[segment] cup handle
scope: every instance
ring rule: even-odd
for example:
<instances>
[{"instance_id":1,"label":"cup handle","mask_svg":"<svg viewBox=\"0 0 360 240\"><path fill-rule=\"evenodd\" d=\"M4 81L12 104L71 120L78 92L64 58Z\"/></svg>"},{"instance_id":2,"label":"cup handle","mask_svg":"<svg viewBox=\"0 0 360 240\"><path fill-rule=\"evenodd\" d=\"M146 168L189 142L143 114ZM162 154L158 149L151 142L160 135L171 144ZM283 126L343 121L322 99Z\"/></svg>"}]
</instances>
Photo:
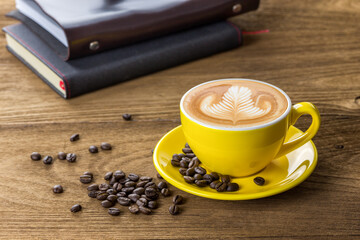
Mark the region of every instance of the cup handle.
<instances>
[{"instance_id":1,"label":"cup handle","mask_svg":"<svg viewBox=\"0 0 360 240\"><path fill-rule=\"evenodd\" d=\"M276 157L277 158L282 156L292 151L301 146L313 138L317 132L319 128L320 124L320 115L318 110L312 103L306 102L302 102L292 106L289 124L293 126L300 116L306 114L310 114L312 118L312 122L309 128L301 135L295 139L292 140L283 144L278 153Z\"/></svg>"}]
</instances>

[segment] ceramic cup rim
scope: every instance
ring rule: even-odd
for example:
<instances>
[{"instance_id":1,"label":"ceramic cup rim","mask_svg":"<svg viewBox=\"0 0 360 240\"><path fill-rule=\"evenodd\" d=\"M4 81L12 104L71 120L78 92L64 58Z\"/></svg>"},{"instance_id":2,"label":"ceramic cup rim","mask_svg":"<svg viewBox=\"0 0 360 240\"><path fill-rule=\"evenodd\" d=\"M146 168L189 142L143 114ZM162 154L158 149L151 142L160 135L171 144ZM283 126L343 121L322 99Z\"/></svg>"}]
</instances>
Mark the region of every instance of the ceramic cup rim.
<instances>
[{"instance_id":1,"label":"ceramic cup rim","mask_svg":"<svg viewBox=\"0 0 360 240\"><path fill-rule=\"evenodd\" d=\"M289 97L283 90L276 86L269 83L258 80L243 78L226 78L222 79L218 79L205 82L195 86L188 90L182 97L180 103L180 109L183 114L189 119L194 122L202 126L209 128L218 130L235 131L240 131L253 130L260 129L273 125L277 123L286 117L290 112L292 105L291 99ZM228 81L230 80L234 80L232 81L240 80L245 81L256 82L267 85L277 90L282 94L284 95L287 100L288 105L287 108L284 113L277 118L269 122L262 124L254 126L246 127L240 127L236 128L224 127L214 126L207 124L195 119L188 114L185 110L183 106L184 101L186 97L190 92L203 85L215 82L224 81Z\"/></svg>"}]
</instances>

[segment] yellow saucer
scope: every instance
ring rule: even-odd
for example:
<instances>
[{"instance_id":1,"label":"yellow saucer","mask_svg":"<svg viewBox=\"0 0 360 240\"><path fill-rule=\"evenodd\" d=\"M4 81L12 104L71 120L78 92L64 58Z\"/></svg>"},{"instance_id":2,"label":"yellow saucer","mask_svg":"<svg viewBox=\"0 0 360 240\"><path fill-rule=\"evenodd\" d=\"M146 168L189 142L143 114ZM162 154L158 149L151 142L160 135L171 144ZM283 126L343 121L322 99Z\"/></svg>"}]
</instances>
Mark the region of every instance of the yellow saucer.
<instances>
[{"instance_id":1,"label":"yellow saucer","mask_svg":"<svg viewBox=\"0 0 360 240\"><path fill-rule=\"evenodd\" d=\"M184 191L198 196L215 199L226 200L244 200L261 198L266 197L280 193L290 189L296 186L305 180L313 171L317 163L317 151L313 141L309 142L283 157L273 160L266 168L254 175L240 178L233 178L232 181L239 184L240 190L233 192L219 192L209 187L198 187L193 184L189 184L184 181L183 176L178 172L179 168L171 165L171 158L174 153L180 153L186 142L182 130L182 126L178 126L162 137L154 149L153 158L155 167L160 175L168 182L172 185ZM288 133L286 141L296 137L302 133L299 129L291 126ZM255 176L260 176L264 178L266 182L264 186L258 186L253 181Z\"/></svg>"}]
</instances>

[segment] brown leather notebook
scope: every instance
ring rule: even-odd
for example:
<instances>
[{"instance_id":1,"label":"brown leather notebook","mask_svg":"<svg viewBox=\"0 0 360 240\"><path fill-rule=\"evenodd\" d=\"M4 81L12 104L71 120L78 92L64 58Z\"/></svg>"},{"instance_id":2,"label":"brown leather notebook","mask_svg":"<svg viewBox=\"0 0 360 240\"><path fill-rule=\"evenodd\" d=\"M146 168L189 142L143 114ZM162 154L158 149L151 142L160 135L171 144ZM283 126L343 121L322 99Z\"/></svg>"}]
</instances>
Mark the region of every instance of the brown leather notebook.
<instances>
[{"instance_id":1,"label":"brown leather notebook","mask_svg":"<svg viewBox=\"0 0 360 240\"><path fill-rule=\"evenodd\" d=\"M65 60L86 56L106 50L133 43L161 36L196 26L213 22L257 9L260 0L63 0L59 1L39 0L16 0L16 6L19 11L46 30L64 45L65 52L64 57Z\"/></svg>"}]
</instances>

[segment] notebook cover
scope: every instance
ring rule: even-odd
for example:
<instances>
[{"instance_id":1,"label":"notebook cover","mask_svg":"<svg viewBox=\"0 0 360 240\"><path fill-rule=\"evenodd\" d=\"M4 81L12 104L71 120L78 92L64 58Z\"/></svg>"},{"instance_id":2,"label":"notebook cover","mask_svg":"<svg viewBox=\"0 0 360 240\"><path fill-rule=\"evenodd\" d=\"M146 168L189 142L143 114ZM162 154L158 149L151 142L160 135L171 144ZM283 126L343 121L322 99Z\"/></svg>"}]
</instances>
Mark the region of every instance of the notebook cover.
<instances>
[{"instance_id":1,"label":"notebook cover","mask_svg":"<svg viewBox=\"0 0 360 240\"><path fill-rule=\"evenodd\" d=\"M240 29L229 22L223 21L176 33L151 40L138 43L82 58L72 60L65 62L40 38L25 26L22 24L18 24L5 27L3 30L13 38L46 65L64 81L64 85L66 96L62 97L70 98L124 81L184 63L193 60L205 57L237 47L242 44L242 37ZM42 76L39 76L48 84L52 84ZM32 63L24 63L29 67ZM14 52L12 48L8 50Z\"/></svg>"},{"instance_id":2,"label":"notebook cover","mask_svg":"<svg viewBox=\"0 0 360 240\"><path fill-rule=\"evenodd\" d=\"M259 0L151 0L80 0L63 0L59 1L37 0L31 0L49 17L55 21L64 31L67 38L69 48L65 59L71 59L86 56L106 50L160 36L208 23L218 21L230 17L257 9L259 5ZM95 41L99 43L99 48L95 50L89 49L90 43Z\"/></svg>"}]
</instances>

